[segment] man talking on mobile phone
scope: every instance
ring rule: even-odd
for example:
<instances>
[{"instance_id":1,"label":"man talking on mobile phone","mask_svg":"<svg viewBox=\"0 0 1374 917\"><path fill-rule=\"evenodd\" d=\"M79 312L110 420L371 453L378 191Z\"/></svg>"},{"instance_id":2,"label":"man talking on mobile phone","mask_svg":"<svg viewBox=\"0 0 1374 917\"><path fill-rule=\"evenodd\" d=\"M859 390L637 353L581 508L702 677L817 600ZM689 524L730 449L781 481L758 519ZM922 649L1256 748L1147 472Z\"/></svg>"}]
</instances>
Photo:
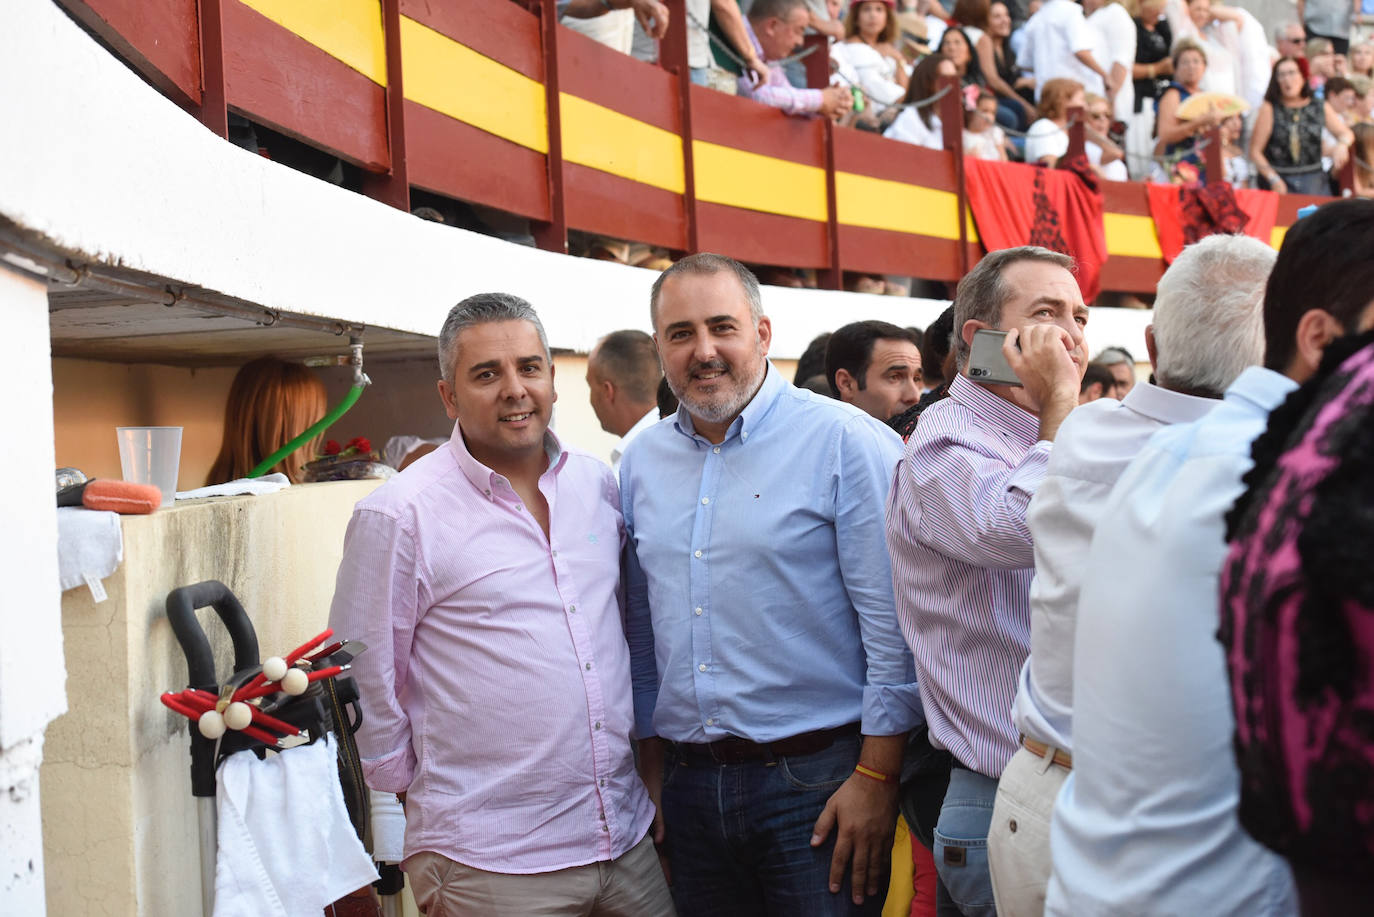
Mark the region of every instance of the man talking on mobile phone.
<instances>
[{"instance_id":1,"label":"man talking on mobile phone","mask_svg":"<svg viewBox=\"0 0 1374 917\"><path fill-rule=\"evenodd\" d=\"M998 779L1019 745L1011 713L1020 668L1030 649L1029 589L1034 572L1032 542L1026 519L1028 505L1045 473L1052 441L1065 418L1077 405L1080 381L1088 361L1084 331L1088 316L1069 257L1037 246L992 251L961 281L953 303L957 373L944 400L928 408L910 439L897 469L887 506L887 531L898 616L914 657L932 744L949 750L954 761L949 786L935 831L935 859L939 882L937 907L979 917L996 913L985 846ZM1006 331L1001 353L1022 385L972 382L969 357L974 334L981 329Z\"/></svg>"}]
</instances>

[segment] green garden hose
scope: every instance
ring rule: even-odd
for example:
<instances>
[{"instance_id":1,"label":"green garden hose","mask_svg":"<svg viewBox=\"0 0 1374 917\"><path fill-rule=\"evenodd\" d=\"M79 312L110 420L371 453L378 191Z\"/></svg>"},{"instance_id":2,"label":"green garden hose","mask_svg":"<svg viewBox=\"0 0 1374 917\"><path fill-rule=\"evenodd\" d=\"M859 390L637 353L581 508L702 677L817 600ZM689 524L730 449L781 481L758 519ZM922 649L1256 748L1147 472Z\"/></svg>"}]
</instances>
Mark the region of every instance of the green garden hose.
<instances>
[{"instance_id":1,"label":"green garden hose","mask_svg":"<svg viewBox=\"0 0 1374 917\"><path fill-rule=\"evenodd\" d=\"M333 424L356 403L367 383L355 383L341 401L319 421L313 425L266 458L247 474L247 478L257 478L268 472L272 467L313 438L323 432Z\"/></svg>"}]
</instances>

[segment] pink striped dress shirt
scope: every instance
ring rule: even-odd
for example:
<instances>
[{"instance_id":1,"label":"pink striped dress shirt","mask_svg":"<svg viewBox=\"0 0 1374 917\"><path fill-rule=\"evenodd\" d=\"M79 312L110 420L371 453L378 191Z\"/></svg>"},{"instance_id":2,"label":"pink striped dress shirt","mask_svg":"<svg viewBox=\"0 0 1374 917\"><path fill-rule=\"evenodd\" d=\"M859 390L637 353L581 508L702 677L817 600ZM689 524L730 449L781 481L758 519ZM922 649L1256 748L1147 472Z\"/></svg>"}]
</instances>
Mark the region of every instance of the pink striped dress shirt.
<instances>
[{"instance_id":1,"label":"pink striped dress shirt","mask_svg":"<svg viewBox=\"0 0 1374 917\"><path fill-rule=\"evenodd\" d=\"M913 653L931 739L971 770L997 779L1017 748L1018 738L1011 714L1020 669L1030 649L1029 589L1034 573L1034 556L1026 515L1029 502L1045 473L1051 444L1038 440L1039 421L1036 417L959 374L951 384L948 398L931 406L921 417L896 471L887 506L887 538L892 561L898 618Z\"/></svg>"},{"instance_id":2,"label":"pink striped dress shirt","mask_svg":"<svg viewBox=\"0 0 1374 917\"><path fill-rule=\"evenodd\" d=\"M516 874L538 873L618 858L646 835L654 808L634 768L629 736L633 721L628 649L623 632L619 558L624 535L616 484L608 466L584 453L563 449L551 433L545 438L551 463L538 484L549 505L550 535L548 540L507 480L470 456L457 425L449 443L423 458L359 503L349 524L330 620L340 639L360 639L370 647L353 664L365 714L357 739L368 783L378 791L408 791L405 854L429 851L486 871Z\"/></svg>"}]
</instances>

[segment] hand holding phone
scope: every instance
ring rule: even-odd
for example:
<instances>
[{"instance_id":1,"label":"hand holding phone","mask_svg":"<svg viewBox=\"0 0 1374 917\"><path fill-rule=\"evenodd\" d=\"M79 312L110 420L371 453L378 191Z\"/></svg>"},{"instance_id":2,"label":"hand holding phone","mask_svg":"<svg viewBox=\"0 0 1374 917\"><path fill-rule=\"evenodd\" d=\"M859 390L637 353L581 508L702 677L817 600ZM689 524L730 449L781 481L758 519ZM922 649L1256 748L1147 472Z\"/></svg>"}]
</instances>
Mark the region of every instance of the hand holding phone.
<instances>
[{"instance_id":1,"label":"hand holding phone","mask_svg":"<svg viewBox=\"0 0 1374 917\"><path fill-rule=\"evenodd\" d=\"M971 343L967 374L972 380L986 384L994 384L1022 386L1022 382L1008 361L1003 351L1007 332L989 329L980 329L975 332Z\"/></svg>"}]
</instances>

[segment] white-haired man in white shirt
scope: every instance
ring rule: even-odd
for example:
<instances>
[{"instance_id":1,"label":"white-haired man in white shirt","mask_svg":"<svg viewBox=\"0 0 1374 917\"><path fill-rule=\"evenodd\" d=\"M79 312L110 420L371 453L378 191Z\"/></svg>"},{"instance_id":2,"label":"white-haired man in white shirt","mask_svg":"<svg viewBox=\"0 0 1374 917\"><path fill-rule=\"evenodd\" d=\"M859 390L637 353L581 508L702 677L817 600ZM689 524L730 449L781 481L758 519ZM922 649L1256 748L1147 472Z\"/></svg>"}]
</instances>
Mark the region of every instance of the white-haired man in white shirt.
<instances>
[{"instance_id":1,"label":"white-haired man in white shirt","mask_svg":"<svg viewBox=\"0 0 1374 917\"><path fill-rule=\"evenodd\" d=\"M1022 669L1013 714L1023 744L1003 772L996 797L989 841L989 863L999 916L1042 915L1051 868L1049 829L1055 800L1072 767L1073 665L1079 591L1085 575L1089 546L1103 506L1117 478L1158 428L1203 417L1245 368L1260 363L1265 352L1261 305L1275 251L1247 236L1214 235L1184 250L1159 281L1153 324L1146 328L1145 344L1159 384L1138 383L1122 401L1106 398L1079 407L1061 426L1044 480L1031 502L1027 519L1034 542L1036 573L1030 592L1032 652Z\"/></svg>"}]
</instances>

